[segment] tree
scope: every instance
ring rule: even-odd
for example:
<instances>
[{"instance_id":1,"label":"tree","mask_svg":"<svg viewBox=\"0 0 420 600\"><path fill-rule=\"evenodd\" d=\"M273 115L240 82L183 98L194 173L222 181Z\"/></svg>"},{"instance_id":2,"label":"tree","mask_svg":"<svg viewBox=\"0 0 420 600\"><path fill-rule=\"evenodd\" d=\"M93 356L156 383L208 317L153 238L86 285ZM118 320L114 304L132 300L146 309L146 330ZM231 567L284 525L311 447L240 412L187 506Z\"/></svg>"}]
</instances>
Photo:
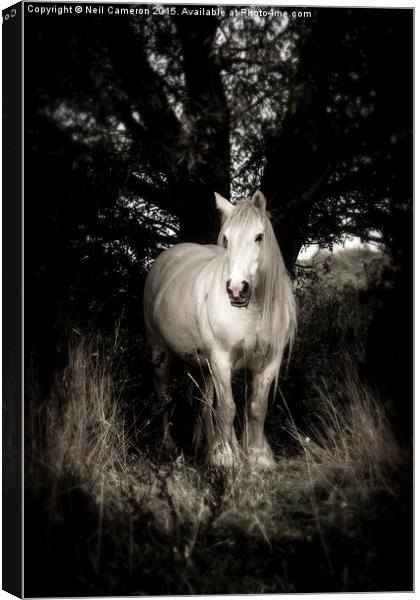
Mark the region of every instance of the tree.
<instances>
[{"instance_id":1,"label":"tree","mask_svg":"<svg viewBox=\"0 0 420 600\"><path fill-rule=\"evenodd\" d=\"M384 11L348 9L340 12L340 19L335 9L318 11L308 25L306 34L296 33L296 50L299 61L291 84L288 111L265 136L267 160L261 185L279 210L279 234L287 264L292 268L302 244L315 243L330 246L347 234L359 236L364 240L380 243L401 264L410 264L411 247L407 243L412 201L412 14L408 11Z\"/></svg>"},{"instance_id":2,"label":"tree","mask_svg":"<svg viewBox=\"0 0 420 600\"><path fill-rule=\"evenodd\" d=\"M216 236L218 218L213 203L213 193L248 195L259 186L266 193L277 233L289 270L303 244L320 243L327 246L349 234L378 240L401 265L409 264L411 245L407 230L411 218L412 12L390 10L318 9L306 20L252 16L226 17L147 16L75 15L41 17L32 13L26 28L26 102L27 236L26 254L33 329L29 336L39 344L56 338L44 333L74 322L109 323L120 315L123 306L131 316L140 314L141 279L152 259L165 247L178 241L213 242Z\"/></svg>"}]
</instances>

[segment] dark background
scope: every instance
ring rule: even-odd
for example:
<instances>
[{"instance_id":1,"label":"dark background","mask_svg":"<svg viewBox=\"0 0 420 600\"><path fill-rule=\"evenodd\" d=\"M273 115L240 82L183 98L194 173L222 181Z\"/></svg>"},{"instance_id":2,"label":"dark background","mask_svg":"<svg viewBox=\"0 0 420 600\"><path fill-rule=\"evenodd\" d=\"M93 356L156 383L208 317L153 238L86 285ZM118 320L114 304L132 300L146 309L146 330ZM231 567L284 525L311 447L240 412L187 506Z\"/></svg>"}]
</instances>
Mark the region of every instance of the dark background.
<instances>
[{"instance_id":1,"label":"dark background","mask_svg":"<svg viewBox=\"0 0 420 600\"><path fill-rule=\"evenodd\" d=\"M2 588L15 595L20 595L22 588L22 522L22 376L22 279L21 274L22 252L22 175L21 168L22 146L22 81L20 67L22 59L22 6L18 4L2 11L3 27L2 49L3 53L2 90L2 113L3 123L2 146L2 214L3 220L2 243L2 278L4 289L2 312L3 333L2 344L2 367L3 371L2 388L3 400L2 423L2 545Z\"/></svg>"},{"instance_id":2,"label":"dark background","mask_svg":"<svg viewBox=\"0 0 420 600\"><path fill-rule=\"evenodd\" d=\"M182 6L177 6L178 15L121 16L113 15L25 15L25 337L27 381L36 381L39 403L47 396L55 376L68 363L68 337L87 331L112 332L117 322L129 335L134 349L128 369L137 373L149 370L143 349L142 294L145 277L152 260L170 244L187 241L215 243L218 227L213 191L233 198L252 194L259 187L265 194L284 260L293 278L300 273L294 265L301 247L316 243L328 249L348 235L375 242L387 257L386 284L369 291L375 309L366 334L366 355L359 375L383 397L401 440L412 438L412 373L413 247L412 202L413 162L413 11L390 9L309 8L312 17L295 19L231 17L181 16ZM289 387L296 400L302 393L302 373L307 364L289 371ZM329 332L328 359L344 340ZM322 321L309 343L315 345ZM321 316L325 323L332 316L327 312Z\"/></svg>"},{"instance_id":3,"label":"dark background","mask_svg":"<svg viewBox=\"0 0 420 600\"><path fill-rule=\"evenodd\" d=\"M344 9L311 9L312 18L291 19L285 24L278 18L234 18L150 16L139 17L78 15L42 16L26 13L25 74L25 114L26 350L47 385L70 327L108 327L122 315L134 330L142 328L141 299L144 276L150 262L166 245L181 241L215 242L218 218L214 208L213 193L248 195L258 187L266 194L283 255L291 272L301 245L317 242L327 247L349 233L377 241L399 267L398 282L392 304L383 307L388 337L409 332L407 339L397 341L404 354L397 368L395 353L383 353L393 370L411 366L412 262L412 83L413 15L411 10ZM398 321L398 332L391 331Z\"/></svg>"}]
</instances>

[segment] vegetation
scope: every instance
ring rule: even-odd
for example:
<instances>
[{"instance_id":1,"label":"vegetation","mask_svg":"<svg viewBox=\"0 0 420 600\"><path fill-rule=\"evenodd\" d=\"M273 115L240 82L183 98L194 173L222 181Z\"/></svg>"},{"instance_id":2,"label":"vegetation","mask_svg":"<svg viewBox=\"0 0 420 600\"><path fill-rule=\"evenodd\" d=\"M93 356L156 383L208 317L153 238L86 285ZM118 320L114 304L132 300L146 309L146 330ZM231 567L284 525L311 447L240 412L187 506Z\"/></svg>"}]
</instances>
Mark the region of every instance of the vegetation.
<instances>
[{"instance_id":1,"label":"vegetation","mask_svg":"<svg viewBox=\"0 0 420 600\"><path fill-rule=\"evenodd\" d=\"M277 453L277 468L271 472L251 472L246 466L228 473L197 465L188 453L188 443L175 461L169 461L159 449L155 415L161 408L146 404L134 418L129 368L131 349L118 327L112 339L76 334L70 349L68 366L58 375L47 402L35 401L35 407L28 407L26 476L27 480L26 517L27 589L33 595L178 594L396 590L411 588L411 467L409 446L400 444L384 404L361 381L357 362L361 356L361 338L353 340L360 353L355 357L347 343L347 355L328 355L329 329L336 329L333 311L327 325L321 311L317 319L302 300L317 294L324 300L313 304L313 311L324 310L325 302L345 301L344 312L358 333L366 330L359 321L369 321L373 315L357 311L355 295L368 285L364 274L374 267L379 274L387 263L380 254L363 251L350 251L314 258L316 278L298 282L297 288L307 286L300 303L301 335L281 393L274 401L269 418L269 434ZM302 397L290 383L290 375L303 360L307 373L304 383L306 408L302 410ZM134 383L140 397L148 398L147 383L143 377ZM318 327L316 361L310 341ZM322 372L322 361L330 363L330 372ZM331 291L331 276L336 284ZM340 298L347 285L351 288Z\"/></svg>"}]
</instances>

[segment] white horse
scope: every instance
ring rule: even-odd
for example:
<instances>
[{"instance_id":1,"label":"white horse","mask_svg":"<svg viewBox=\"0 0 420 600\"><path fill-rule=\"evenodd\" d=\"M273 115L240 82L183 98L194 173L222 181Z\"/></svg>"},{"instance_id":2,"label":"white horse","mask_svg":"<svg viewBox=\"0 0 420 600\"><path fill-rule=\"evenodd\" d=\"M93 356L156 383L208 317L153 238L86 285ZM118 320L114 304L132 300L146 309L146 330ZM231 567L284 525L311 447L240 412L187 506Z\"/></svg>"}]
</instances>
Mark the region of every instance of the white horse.
<instances>
[{"instance_id":1,"label":"white horse","mask_svg":"<svg viewBox=\"0 0 420 600\"><path fill-rule=\"evenodd\" d=\"M210 463L221 466L233 466L243 455L252 466L268 468L274 465L272 452L263 432L270 387L277 379L286 346L292 343L296 326L295 304L290 281L266 209L266 199L259 190L251 198L242 199L235 205L216 193L216 204L222 215L222 225L217 245L178 244L163 252L155 261L147 277L144 296L144 307L146 331L152 350L154 365L154 388L158 399L167 407L170 362L175 355L192 364L199 364L204 374L203 395L200 412L195 428L196 442L207 441L207 458ZM246 368L251 372L252 378L247 400L241 452L234 429L235 405L231 384L233 371ZM170 447L173 443L170 435L168 414L164 414L164 442Z\"/></svg>"}]
</instances>

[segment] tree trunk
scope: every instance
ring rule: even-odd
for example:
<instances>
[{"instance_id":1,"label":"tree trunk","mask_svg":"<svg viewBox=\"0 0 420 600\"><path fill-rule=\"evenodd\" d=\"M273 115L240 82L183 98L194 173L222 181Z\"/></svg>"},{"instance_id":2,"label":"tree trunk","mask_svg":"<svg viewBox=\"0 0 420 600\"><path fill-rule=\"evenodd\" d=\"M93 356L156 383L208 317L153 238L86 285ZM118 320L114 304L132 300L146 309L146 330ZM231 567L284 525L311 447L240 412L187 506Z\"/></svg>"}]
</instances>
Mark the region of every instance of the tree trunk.
<instances>
[{"instance_id":1,"label":"tree trunk","mask_svg":"<svg viewBox=\"0 0 420 600\"><path fill-rule=\"evenodd\" d=\"M328 129L326 125L322 127L322 119L318 112L319 107L315 104L299 114L290 114L286 121L279 136L267 141L267 160L261 183L262 190L266 195L273 214L273 223L286 266L291 271L301 248L307 239L309 219L314 202L318 199L328 175L330 157L328 139Z\"/></svg>"},{"instance_id":2,"label":"tree trunk","mask_svg":"<svg viewBox=\"0 0 420 600\"><path fill-rule=\"evenodd\" d=\"M198 21L179 17L175 21L183 52L183 63L187 90L186 111L187 118L194 124L194 143L196 144L194 164L188 168L184 167L180 173L175 192L180 201L181 241L192 241L202 243L215 242L218 230L218 217L214 201L215 190L228 198L230 193L230 167L231 163L230 146L230 114L221 76L220 67L213 49L218 20L212 17L203 17Z\"/></svg>"}]
</instances>

